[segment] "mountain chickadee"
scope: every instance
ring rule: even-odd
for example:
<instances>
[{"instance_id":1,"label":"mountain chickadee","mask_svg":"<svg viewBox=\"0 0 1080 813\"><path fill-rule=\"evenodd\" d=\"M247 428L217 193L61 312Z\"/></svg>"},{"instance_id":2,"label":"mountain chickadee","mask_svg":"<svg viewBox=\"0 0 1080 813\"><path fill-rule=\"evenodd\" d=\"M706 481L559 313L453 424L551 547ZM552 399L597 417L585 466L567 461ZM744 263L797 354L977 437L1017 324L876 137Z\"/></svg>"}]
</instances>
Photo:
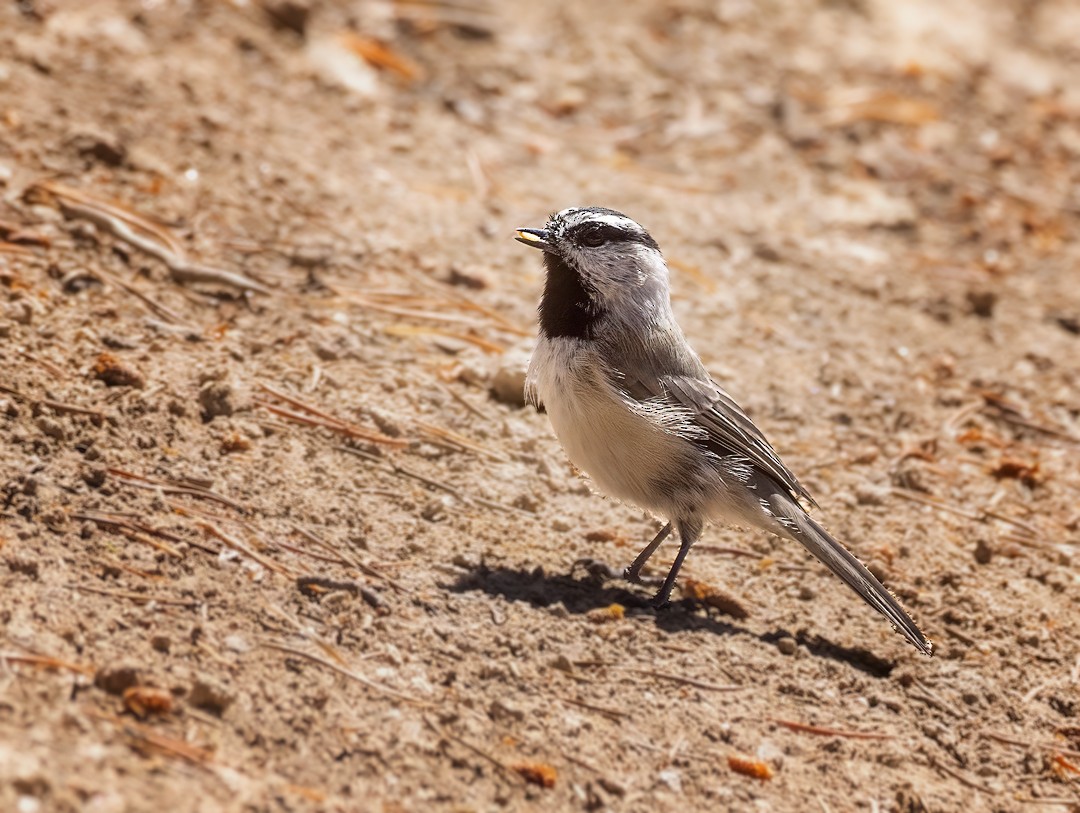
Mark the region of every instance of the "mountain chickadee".
<instances>
[{"instance_id":1,"label":"mountain chickadee","mask_svg":"<svg viewBox=\"0 0 1080 813\"><path fill-rule=\"evenodd\" d=\"M569 208L552 215L544 229L519 228L516 240L542 250L547 279L539 307L539 340L527 373L526 395L533 404L544 404L554 430L572 463L589 475L603 492L669 519L667 524L624 572L627 579L639 583L641 569L675 525L680 535L681 547L653 603L658 609L667 603L683 561L708 520L719 520L759 528L801 543L921 651L930 656L933 647L894 597L858 560L807 514L800 502L817 505L742 409L712 380L675 321L669 298L668 268L656 242L642 226L620 213L604 207Z\"/></svg>"}]
</instances>

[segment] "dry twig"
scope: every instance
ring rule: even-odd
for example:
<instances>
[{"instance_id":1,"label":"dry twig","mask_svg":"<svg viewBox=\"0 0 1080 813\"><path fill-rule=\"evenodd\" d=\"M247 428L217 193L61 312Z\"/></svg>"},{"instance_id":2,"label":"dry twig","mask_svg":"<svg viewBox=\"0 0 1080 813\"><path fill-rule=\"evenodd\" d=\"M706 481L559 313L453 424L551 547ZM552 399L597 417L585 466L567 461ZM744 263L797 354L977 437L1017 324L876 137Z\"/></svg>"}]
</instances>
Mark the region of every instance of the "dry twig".
<instances>
[{"instance_id":1,"label":"dry twig","mask_svg":"<svg viewBox=\"0 0 1080 813\"><path fill-rule=\"evenodd\" d=\"M0 661L30 665L53 670L65 670L89 676L94 674L96 670L92 667L76 664L53 657L33 654L13 653L0 652Z\"/></svg>"},{"instance_id":2,"label":"dry twig","mask_svg":"<svg viewBox=\"0 0 1080 813\"><path fill-rule=\"evenodd\" d=\"M176 606L190 608L194 608L211 603L200 599L181 599L160 597L133 592L110 590L87 585L69 584L68 588L81 592L92 593L110 597L128 600L141 604L148 604L152 603L164 606Z\"/></svg>"},{"instance_id":3,"label":"dry twig","mask_svg":"<svg viewBox=\"0 0 1080 813\"><path fill-rule=\"evenodd\" d=\"M431 704L384 686L356 673L344 666L333 663L308 652L272 642L263 642L260 646L312 661L365 686L379 693L418 706L427 707Z\"/></svg>"},{"instance_id":4,"label":"dry twig","mask_svg":"<svg viewBox=\"0 0 1080 813\"><path fill-rule=\"evenodd\" d=\"M179 242L166 228L122 207L98 199L78 190L48 181L40 181L34 187L55 197L66 214L88 220L109 232L119 239L163 262L169 270L173 280L179 283L213 283L266 294L272 293L259 283L241 274L196 263L187 259Z\"/></svg>"},{"instance_id":5,"label":"dry twig","mask_svg":"<svg viewBox=\"0 0 1080 813\"><path fill-rule=\"evenodd\" d=\"M820 736L825 736L864 740L883 740L894 739L895 735L871 732L864 732L831 728L776 718L766 718L767 720L796 732L807 733Z\"/></svg>"}]
</instances>

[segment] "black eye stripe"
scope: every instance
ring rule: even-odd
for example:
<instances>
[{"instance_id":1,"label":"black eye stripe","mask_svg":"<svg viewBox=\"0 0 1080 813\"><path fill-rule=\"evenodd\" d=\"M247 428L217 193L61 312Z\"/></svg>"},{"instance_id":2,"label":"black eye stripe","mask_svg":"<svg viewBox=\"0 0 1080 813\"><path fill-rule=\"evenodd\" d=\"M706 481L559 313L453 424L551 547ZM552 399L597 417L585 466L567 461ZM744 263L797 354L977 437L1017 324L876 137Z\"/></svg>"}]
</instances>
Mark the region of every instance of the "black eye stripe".
<instances>
[{"instance_id":1,"label":"black eye stripe","mask_svg":"<svg viewBox=\"0 0 1080 813\"><path fill-rule=\"evenodd\" d=\"M573 241L588 246L595 246L610 242L633 242L656 246L649 236L636 230L626 229L607 223L586 222L569 230L566 236Z\"/></svg>"}]
</instances>

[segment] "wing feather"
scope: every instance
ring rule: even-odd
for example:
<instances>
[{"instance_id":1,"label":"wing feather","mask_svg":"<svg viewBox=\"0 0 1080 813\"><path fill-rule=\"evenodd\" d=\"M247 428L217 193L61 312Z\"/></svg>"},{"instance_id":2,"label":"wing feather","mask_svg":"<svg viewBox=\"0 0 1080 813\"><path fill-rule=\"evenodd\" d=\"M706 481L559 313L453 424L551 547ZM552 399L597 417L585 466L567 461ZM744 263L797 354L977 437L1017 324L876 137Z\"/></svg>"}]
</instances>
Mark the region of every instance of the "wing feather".
<instances>
[{"instance_id":1,"label":"wing feather","mask_svg":"<svg viewBox=\"0 0 1080 813\"><path fill-rule=\"evenodd\" d=\"M764 435L739 406L708 374L698 358L686 349L680 334L665 333L654 336L648 347L641 348L629 358L624 352L607 355L611 384L623 392L633 406L666 407L690 421L698 431L688 434L687 440L700 443L719 456L744 458L756 469L768 475L794 497L816 507L813 497L781 460Z\"/></svg>"}]
</instances>

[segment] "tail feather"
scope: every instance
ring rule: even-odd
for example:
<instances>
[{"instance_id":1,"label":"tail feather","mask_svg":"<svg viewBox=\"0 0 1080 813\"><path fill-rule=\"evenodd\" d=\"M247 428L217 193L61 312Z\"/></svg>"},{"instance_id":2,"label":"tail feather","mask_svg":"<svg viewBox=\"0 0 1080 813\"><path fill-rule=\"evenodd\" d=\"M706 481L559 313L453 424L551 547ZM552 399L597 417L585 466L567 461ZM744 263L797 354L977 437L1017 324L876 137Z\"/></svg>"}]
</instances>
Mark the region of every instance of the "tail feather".
<instances>
[{"instance_id":1,"label":"tail feather","mask_svg":"<svg viewBox=\"0 0 1080 813\"><path fill-rule=\"evenodd\" d=\"M786 534L806 547L810 552L859 595L868 604L884 616L914 646L928 656L932 656L932 644L895 598L863 564L815 521L789 495L773 492L763 502L783 526Z\"/></svg>"}]
</instances>

